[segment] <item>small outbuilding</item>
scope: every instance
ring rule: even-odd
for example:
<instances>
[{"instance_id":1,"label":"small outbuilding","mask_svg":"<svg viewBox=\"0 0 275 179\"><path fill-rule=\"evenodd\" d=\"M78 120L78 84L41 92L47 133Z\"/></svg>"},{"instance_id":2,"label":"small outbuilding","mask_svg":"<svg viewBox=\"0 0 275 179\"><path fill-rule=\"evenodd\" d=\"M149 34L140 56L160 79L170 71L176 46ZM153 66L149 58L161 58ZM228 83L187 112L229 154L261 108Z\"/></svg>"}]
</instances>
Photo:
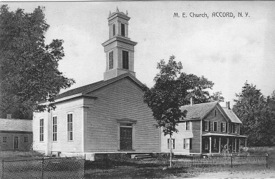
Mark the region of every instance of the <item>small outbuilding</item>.
<instances>
[{"instance_id":1,"label":"small outbuilding","mask_svg":"<svg viewBox=\"0 0 275 179\"><path fill-rule=\"evenodd\" d=\"M33 137L32 128L32 120L16 119L0 119L0 150L3 151L29 151L32 147L32 140L33 142L32 135Z\"/></svg>"}]
</instances>

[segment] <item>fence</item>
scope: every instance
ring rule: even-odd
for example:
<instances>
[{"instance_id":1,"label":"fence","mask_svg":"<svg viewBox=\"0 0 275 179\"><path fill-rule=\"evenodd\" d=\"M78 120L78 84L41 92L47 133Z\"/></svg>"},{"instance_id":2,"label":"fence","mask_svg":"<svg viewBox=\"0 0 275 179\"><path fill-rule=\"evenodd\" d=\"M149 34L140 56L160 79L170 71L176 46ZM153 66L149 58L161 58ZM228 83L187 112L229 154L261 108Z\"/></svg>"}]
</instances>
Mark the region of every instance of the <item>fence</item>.
<instances>
[{"instance_id":1,"label":"fence","mask_svg":"<svg viewBox=\"0 0 275 179\"><path fill-rule=\"evenodd\" d=\"M269 157L267 153L266 155L258 156L257 155L253 156L236 156L232 155L224 156L212 156L203 158L201 157L193 157L195 156L185 159L181 159L175 160L175 164L187 167L209 167L213 166L224 167L231 167L231 168L235 167L251 165L256 166L261 166L267 168L268 168L268 159Z\"/></svg>"},{"instance_id":2,"label":"fence","mask_svg":"<svg viewBox=\"0 0 275 179\"><path fill-rule=\"evenodd\" d=\"M39 158L41 159L7 160L2 160L1 165L2 163L1 170L1 178L4 179L74 179L78 179L84 178L84 159L66 158Z\"/></svg>"}]
</instances>

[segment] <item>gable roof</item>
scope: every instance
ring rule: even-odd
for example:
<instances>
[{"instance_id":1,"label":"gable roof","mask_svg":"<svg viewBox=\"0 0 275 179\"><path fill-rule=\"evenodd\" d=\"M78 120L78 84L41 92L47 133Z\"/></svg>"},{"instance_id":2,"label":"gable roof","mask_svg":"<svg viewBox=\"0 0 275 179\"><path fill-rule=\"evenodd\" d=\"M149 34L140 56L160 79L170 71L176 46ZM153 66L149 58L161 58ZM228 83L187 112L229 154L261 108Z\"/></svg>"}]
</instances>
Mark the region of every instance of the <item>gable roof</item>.
<instances>
[{"instance_id":1,"label":"gable roof","mask_svg":"<svg viewBox=\"0 0 275 179\"><path fill-rule=\"evenodd\" d=\"M232 110L225 107L223 107L223 109L227 116L230 118L231 122L235 123L239 123L242 124L242 122L240 120Z\"/></svg>"},{"instance_id":2,"label":"gable roof","mask_svg":"<svg viewBox=\"0 0 275 179\"><path fill-rule=\"evenodd\" d=\"M187 114L185 119L187 120L202 119L219 103L217 102L211 102L207 103L203 103L191 105L187 105L183 106L180 108L182 111L187 110Z\"/></svg>"},{"instance_id":3,"label":"gable roof","mask_svg":"<svg viewBox=\"0 0 275 179\"><path fill-rule=\"evenodd\" d=\"M127 78L131 80L141 88L143 85L139 80L129 73L125 73L125 74L120 75L116 77L105 81L103 80L90 84L73 89L60 94L55 98L55 100L59 100L60 99L65 98L79 94L79 96L87 96L87 94L99 89L106 86L116 82L122 79ZM92 97L91 95L90 97Z\"/></svg>"},{"instance_id":4,"label":"gable roof","mask_svg":"<svg viewBox=\"0 0 275 179\"><path fill-rule=\"evenodd\" d=\"M191 105L182 106L181 109L182 111L187 110L187 114L185 119L183 120L201 120L205 118L216 106L219 106L222 111L223 109L223 111L228 119L232 122L235 123L242 123L240 120L233 111L229 109L224 107L220 107L219 103L217 102L209 102L207 103L203 103Z\"/></svg>"},{"instance_id":5,"label":"gable roof","mask_svg":"<svg viewBox=\"0 0 275 179\"><path fill-rule=\"evenodd\" d=\"M0 131L15 131L28 132L32 132L32 120L15 119L0 119Z\"/></svg>"}]
</instances>

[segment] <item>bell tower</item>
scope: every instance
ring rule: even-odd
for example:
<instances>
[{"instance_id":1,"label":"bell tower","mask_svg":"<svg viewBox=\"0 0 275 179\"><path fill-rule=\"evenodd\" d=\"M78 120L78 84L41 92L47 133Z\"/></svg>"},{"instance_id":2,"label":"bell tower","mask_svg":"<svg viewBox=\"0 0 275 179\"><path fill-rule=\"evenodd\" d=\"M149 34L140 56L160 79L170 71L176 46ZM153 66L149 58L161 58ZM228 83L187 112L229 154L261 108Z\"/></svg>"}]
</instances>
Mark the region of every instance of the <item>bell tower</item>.
<instances>
[{"instance_id":1,"label":"bell tower","mask_svg":"<svg viewBox=\"0 0 275 179\"><path fill-rule=\"evenodd\" d=\"M129 39L128 34L128 21L131 19L128 17L128 13L126 10L126 14L122 12L119 12L118 7L116 12L110 13L108 18L109 32L109 39L102 44L104 48L104 52L106 53L106 69L104 73L104 81L118 76L125 73L129 73L135 76L134 67L134 47L137 43Z\"/></svg>"}]
</instances>

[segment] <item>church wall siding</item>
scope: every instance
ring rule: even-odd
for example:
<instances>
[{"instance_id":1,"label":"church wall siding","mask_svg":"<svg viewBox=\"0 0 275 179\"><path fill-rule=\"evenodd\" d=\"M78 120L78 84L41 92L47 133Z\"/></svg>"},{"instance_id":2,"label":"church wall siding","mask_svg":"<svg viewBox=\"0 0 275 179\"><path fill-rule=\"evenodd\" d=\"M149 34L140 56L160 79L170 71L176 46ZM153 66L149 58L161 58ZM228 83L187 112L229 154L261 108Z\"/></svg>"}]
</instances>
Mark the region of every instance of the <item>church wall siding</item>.
<instances>
[{"instance_id":1,"label":"church wall siding","mask_svg":"<svg viewBox=\"0 0 275 179\"><path fill-rule=\"evenodd\" d=\"M34 113L33 126L33 139L34 143L33 146L34 150L41 151L45 151L42 153L60 152L83 152L83 99L75 99L77 100L72 100L68 102L58 103L55 110L48 113L47 111L39 113ZM73 116L73 140L71 141L68 140L67 123L67 114L72 112ZM57 141L53 141L52 119L55 115L57 118ZM40 135L39 127L39 123L40 119L44 119L44 142L39 141L39 133Z\"/></svg>"},{"instance_id":2,"label":"church wall siding","mask_svg":"<svg viewBox=\"0 0 275 179\"><path fill-rule=\"evenodd\" d=\"M138 121L134 125L133 135L134 141L134 146L133 144L134 151L130 152L160 152L160 141L159 130L153 125L156 123L152 116L152 113L149 107L143 101L143 93L138 86L128 79L123 79L119 81L95 92L92 94L98 97L92 104L90 103L88 108L84 109L87 111L86 132L85 152L119 152L119 124L116 120L125 118Z\"/></svg>"}]
</instances>

